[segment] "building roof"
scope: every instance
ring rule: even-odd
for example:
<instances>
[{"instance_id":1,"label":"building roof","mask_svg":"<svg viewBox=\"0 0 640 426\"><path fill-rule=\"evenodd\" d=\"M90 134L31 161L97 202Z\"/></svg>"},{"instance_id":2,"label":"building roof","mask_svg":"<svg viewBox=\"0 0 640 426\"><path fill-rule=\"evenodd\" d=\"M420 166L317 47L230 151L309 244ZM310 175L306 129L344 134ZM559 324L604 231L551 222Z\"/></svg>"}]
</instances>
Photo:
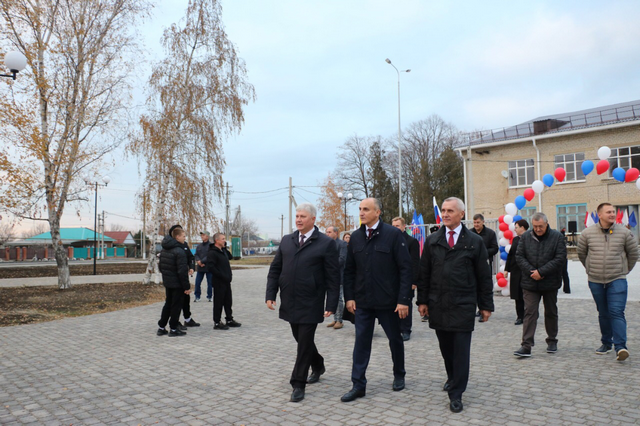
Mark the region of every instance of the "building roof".
<instances>
[{"instance_id":1,"label":"building roof","mask_svg":"<svg viewBox=\"0 0 640 426\"><path fill-rule=\"evenodd\" d=\"M111 231L103 233L107 236L114 239L114 244L134 245L136 244L134 238L129 231Z\"/></svg>"},{"instance_id":2,"label":"building roof","mask_svg":"<svg viewBox=\"0 0 640 426\"><path fill-rule=\"evenodd\" d=\"M542 116L511 127L477 132L470 134L461 145L465 146L512 140L513 139L530 138L535 136L559 133L574 130L605 126L617 123L636 121L640 122L640 100L609 105L572 112Z\"/></svg>"},{"instance_id":3,"label":"building roof","mask_svg":"<svg viewBox=\"0 0 640 426\"><path fill-rule=\"evenodd\" d=\"M60 228L60 234L63 246L80 241L94 241L94 231L88 228L81 227L83 228ZM46 232L29 238L21 240L17 240L6 244L9 245L28 245L51 244L51 232ZM115 242L113 238L104 235L104 241L109 242ZM101 240L103 235L99 233L95 233L96 239Z\"/></svg>"}]
</instances>

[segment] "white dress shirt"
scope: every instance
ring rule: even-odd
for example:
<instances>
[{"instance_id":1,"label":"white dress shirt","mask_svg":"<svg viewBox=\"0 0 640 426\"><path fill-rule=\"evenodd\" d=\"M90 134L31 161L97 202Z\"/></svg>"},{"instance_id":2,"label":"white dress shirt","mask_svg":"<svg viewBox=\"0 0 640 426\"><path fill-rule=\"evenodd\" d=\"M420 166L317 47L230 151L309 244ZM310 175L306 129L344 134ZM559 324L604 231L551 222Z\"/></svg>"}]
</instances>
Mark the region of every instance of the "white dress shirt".
<instances>
[{"instance_id":1,"label":"white dress shirt","mask_svg":"<svg viewBox=\"0 0 640 426\"><path fill-rule=\"evenodd\" d=\"M454 245L457 243L460 233L462 229L462 224L459 224L456 228L452 230L448 228L446 228L446 239L447 243L449 241L450 231L452 231L454 232L453 237L454 241Z\"/></svg>"}]
</instances>

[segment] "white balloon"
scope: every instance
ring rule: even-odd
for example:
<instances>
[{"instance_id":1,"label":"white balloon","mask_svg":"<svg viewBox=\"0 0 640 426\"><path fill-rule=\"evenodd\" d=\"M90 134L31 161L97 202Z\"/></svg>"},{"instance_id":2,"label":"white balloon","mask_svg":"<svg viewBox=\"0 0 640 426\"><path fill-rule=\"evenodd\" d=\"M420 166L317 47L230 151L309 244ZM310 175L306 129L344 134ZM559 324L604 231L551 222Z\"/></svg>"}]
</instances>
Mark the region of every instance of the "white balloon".
<instances>
[{"instance_id":1,"label":"white balloon","mask_svg":"<svg viewBox=\"0 0 640 426\"><path fill-rule=\"evenodd\" d=\"M509 244L509 240L508 240L505 238L501 238L499 241L499 245L501 246L505 246Z\"/></svg>"},{"instance_id":2,"label":"white balloon","mask_svg":"<svg viewBox=\"0 0 640 426\"><path fill-rule=\"evenodd\" d=\"M509 225L513 223L513 219L512 215L505 215L503 219L505 223L507 223Z\"/></svg>"},{"instance_id":3,"label":"white balloon","mask_svg":"<svg viewBox=\"0 0 640 426\"><path fill-rule=\"evenodd\" d=\"M505 266L506 265L506 261L500 258L500 259L499 263L501 267Z\"/></svg>"},{"instance_id":4,"label":"white balloon","mask_svg":"<svg viewBox=\"0 0 640 426\"><path fill-rule=\"evenodd\" d=\"M512 230L510 231L515 232L515 223L511 223L510 225L509 223L509 230Z\"/></svg>"},{"instance_id":5,"label":"white balloon","mask_svg":"<svg viewBox=\"0 0 640 426\"><path fill-rule=\"evenodd\" d=\"M504 288L501 289L502 296L508 297L509 295L510 297L510 291L508 287Z\"/></svg>"},{"instance_id":6,"label":"white balloon","mask_svg":"<svg viewBox=\"0 0 640 426\"><path fill-rule=\"evenodd\" d=\"M640 180L639 178L636 182L636 185L639 190L640 188Z\"/></svg>"},{"instance_id":7,"label":"white balloon","mask_svg":"<svg viewBox=\"0 0 640 426\"><path fill-rule=\"evenodd\" d=\"M509 253L512 246L511 244L507 244L505 247L505 252Z\"/></svg>"},{"instance_id":8,"label":"white balloon","mask_svg":"<svg viewBox=\"0 0 640 426\"><path fill-rule=\"evenodd\" d=\"M504 237L504 233L501 231L499 231L498 234L498 240L502 239Z\"/></svg>"},{"instance_id":9,"label":"white balloon","mask_svg":"<svg viewBox=\"0 0 640 426\"><path fill-rule=\"evenodd\" d=\"M516 205L513 203L509 203L505 205L505 210L507 214L511 216L515 216L516 215L518 210Z\"/></svg>"},{"instance_id":10,"label":"white balloon","mask_svg":"<svg viewBox=\"0 0 640 426\"><path fill-rule=\"evenodd\" d=\"M543 192L544 188L544 183L540 180L535 180L532 184L532 186L531 186L535 193L539 193Z\"/></svg>"},{"instance_id":11,"label":"white balloon","mask_svg":"<svg viewBox=\"0 0 640 426\"><path fill-rule=\"evenodd\" d=\"M609 158L611 154L611 150L609 147L605 146L599 148L597 154L600 160L605 160Z\"/></svg>"},{"instance_id":12,"label":"white balloon","mask_svg":"<svg viewBox=\"0 0 640 426\"><path fill-rule=\"evenodd\" d=\"M499 271L502 273L506 272L505 271L505 267L503 264L501 267L500 265Z\"/></svg>"},{"instance_id":13,"label":"white balloon","mask_svg":"<svg viewBox=\"0 0 640 426\"><path fill-rule=\"evenodd\" d=\"M494 282L493 291L495 292L502 291L502 288L498 286L497 282Z\"/></svg>"}]
</instances>

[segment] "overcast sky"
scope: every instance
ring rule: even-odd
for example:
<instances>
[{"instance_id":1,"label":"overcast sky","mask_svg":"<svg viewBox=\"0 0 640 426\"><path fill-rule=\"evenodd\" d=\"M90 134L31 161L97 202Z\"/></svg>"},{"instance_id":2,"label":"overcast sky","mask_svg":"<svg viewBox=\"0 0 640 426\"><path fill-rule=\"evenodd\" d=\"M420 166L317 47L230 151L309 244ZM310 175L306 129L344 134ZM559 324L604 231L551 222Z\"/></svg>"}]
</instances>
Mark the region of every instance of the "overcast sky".
<instances>
[{"instance_id":1,"label":"overcast sky","mask_svg":"<svg viewBox=\"0 0 640 426\"><path fill-rule=\"evenodd\" d=\"M334 168L339 147L352 134L394 136L397 131L397 73L384 59L389 57L398 68L412 71L401 75L402 127L436 113L462 130L487 129L513 125L542 115L555 114L640 99L640 11L637 1L524 2L504 1L373 1L313 0L305 1L223 0L223 18L229 36L247 65L249 81L256 87L257 101L246 108L246 123L240 135L223 143L227 163L224 178L233 189L231 206L242 205L242 214L257 221L261 232L280 237L280 215L285 214L285 234L288 220L287 190L258 194L246 194L287 187L289 176L294 180L296 200L316 202L320 184ZM118 166L107 171L113 182L100 192L98 211L107 210L107 224L120 223L136 231L141 224L134 209L133 198L139 186L136 162L122 162L119 154L116 158ZM187 0L158 0L153 16L142 29L149 61L162 57L159 42L162 30L183 15ZM68 206L62 226L93 226L93 203L80 208L80 217ZM136 84L142 89L148 75L140 75ZM220 203L214 212L222 216L225 208ZM355 203L349 212L356 215Z\"/></svg>"}]
</instances>

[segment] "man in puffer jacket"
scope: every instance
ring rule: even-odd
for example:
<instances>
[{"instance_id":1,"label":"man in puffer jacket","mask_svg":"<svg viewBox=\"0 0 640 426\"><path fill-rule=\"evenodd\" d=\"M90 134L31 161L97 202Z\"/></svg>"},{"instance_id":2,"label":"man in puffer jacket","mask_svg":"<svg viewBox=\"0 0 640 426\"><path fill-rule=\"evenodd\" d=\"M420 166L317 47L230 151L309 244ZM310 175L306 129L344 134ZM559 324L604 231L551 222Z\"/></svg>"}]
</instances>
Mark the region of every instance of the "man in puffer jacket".
<instances>
[{"instance_id":1,"label":"man in puffer jacket","mask_svg":"<svg viewBox=\"0 0 640 426\"><path fill-rule=\"evenodd\" d=\"M540 300L543 300L545 312L545 327L547 334L547 353L557 353L558 320L557 297L558 290L562 285L562 276L567 253L563 235L558 231L550 229L547 217L544 213L538 212L532 216L532 226L533 230L525 232L521 237L516 254L516 261L522 272L521 279L521 285L525 306L525 313L523 323L523 332L521 348L513 354L522 357L530 357L539 314L539 308Z\"/></svg>"},{"instance_id":2,"label":"man in puffer jacket","mask_svg":"<svg viewBox=\"0 0 640 426\"><path fill-rule=\"evenodd\" d=\"M188 273L189 269L187 259L183 246L186 236L183 228L175 228L170 234L163 239L162 245L163 249L160 255L159 268L162 274L164 284L166 291L166 300L162 310L161 318L158 323L159 328L157 332L158 336L169 334L170 337L183 336L187 333L179 329L179 318L183 303L183 298L190 293L190 286ZM165 329L167 322L169 322L170 330L169 332Z\"/></svg>"},{"instance_id":3,"label":"man in puffer jacket","mask_svg":"<svg viewBox=\"0 0 640 426\"><path fill-rule=\"evenodd\" d=\"M589 286L598 310L602 345L596 350L596 354L605 354L611 351L614 344L618 360L623 361L629 357L629 352L626 345L627 326L624 312L627 298L627 283L626 276L633 268L638 260L638 244L631 231L620 225L616 225L616 209L609 203L603 203L598 206L599 223L582 231L578 243L578 255L588 274Z\"/></svg>"}]
</instances>

